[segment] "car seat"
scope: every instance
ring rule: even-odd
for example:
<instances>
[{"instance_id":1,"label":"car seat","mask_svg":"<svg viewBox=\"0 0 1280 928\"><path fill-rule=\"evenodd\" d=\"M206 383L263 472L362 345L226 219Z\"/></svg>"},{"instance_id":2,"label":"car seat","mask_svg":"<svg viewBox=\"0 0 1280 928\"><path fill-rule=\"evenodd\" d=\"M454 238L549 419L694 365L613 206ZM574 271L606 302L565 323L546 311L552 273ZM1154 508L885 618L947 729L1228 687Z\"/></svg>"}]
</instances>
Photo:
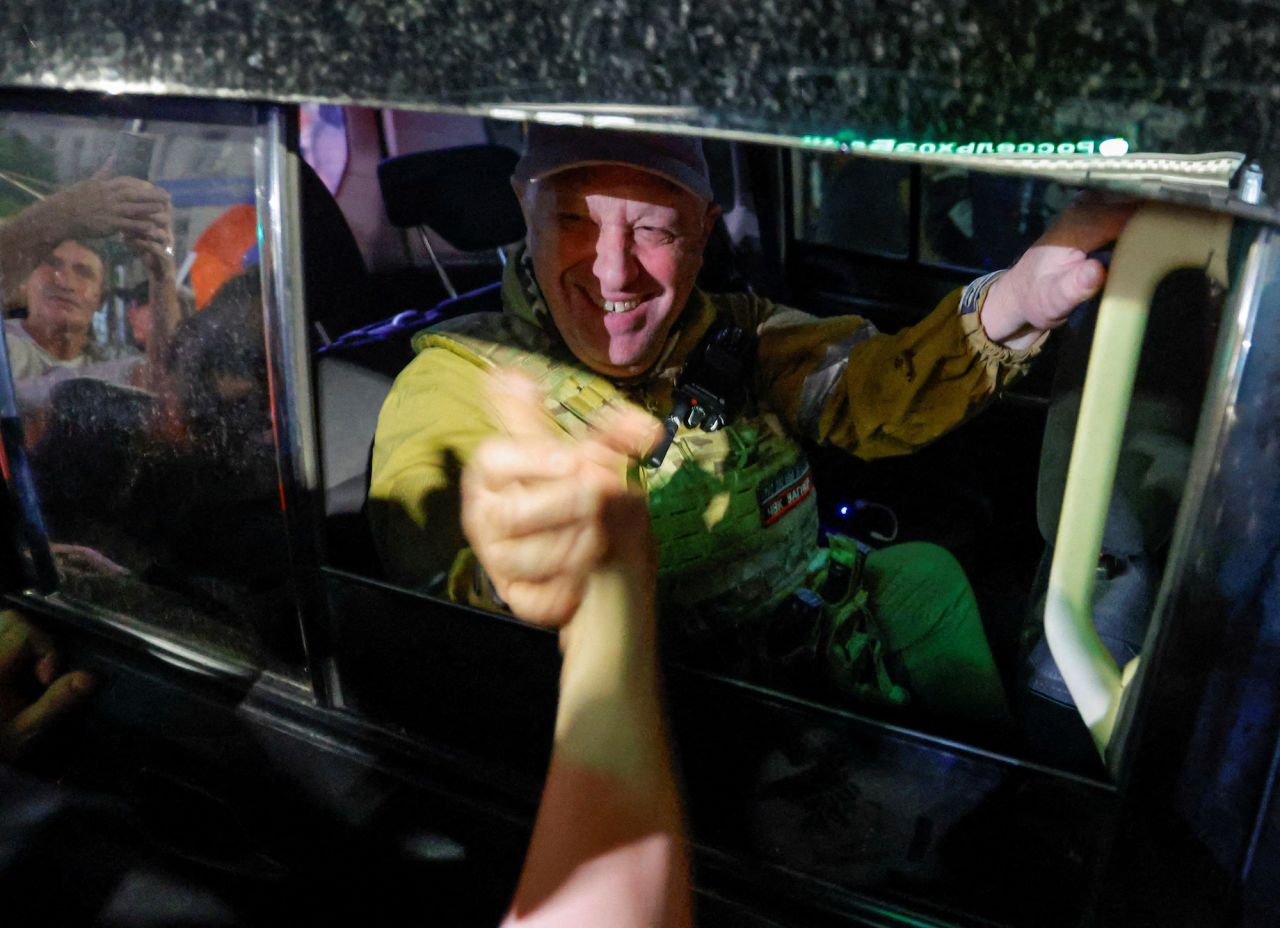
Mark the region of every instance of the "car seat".
<instances>
[{"instance_id":1,"label":"car seat","mask_svg":"<svg viewBox=\"0 0 1280 928\"><path fill-rule=\"evenodd\" d=\"M326 343L335 335L367 322L370 316L370 282L368 270L354 235L338 203L313 168L299 158L301 230L304 284L311 330L309 336L313 346Z\"/></svg>"},{"instance_id":2,"label":"car seat","mask_svg":"<svg viewBox=\"0 0 1280 928\"><path fill-rule=\"evenodd\" d=\"M316 373L325 481L325 509L331 561L339 566L375 576L380 573L364 518L369 461L378 414L397 373L414 358L410 340L414 332L443 319L472 312L500 309L499 281L458 295L444 267L436 262L437 271L453 296L432 306L402 311L391 317L347 331L317 348ZM427 227L459 251L476 252L497 249L524 237L524 221L508 179L518 157L513 150L498 145L476 145L419 152L384 160L377 169L387 216L394 225L418 230L430 252Z\"/></svg>"}]
</instances>

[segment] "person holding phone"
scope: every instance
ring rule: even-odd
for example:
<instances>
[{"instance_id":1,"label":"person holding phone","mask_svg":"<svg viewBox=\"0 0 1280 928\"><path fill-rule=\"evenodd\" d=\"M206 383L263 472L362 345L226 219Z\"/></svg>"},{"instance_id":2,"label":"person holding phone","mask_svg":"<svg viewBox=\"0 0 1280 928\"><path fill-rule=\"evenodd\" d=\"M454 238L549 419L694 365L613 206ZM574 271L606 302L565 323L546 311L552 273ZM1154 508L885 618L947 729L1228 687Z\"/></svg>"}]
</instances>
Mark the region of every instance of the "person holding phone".
<instances>
[{"instance_id":1,"label":"person holding phone","mask_svg":"<svg viewBox=\"0 0 1280 928\"><path fill-rule=\"evenodd\" d=\"M54 384L73 377L92 377L118 383L155 389L168 336L177 322L177 295L169 194L144 179L114 174L112 161L100 171L41 200L0 225L0 278L4 283L4 306L26 305L27 317L4 322L11 370L24 412L44 407ZM117 235L140 258L147 271L155 323L146 356L126 348L100 345L91 338L92 320L106 296L107 270L100 247L101 240Z\"/></svg>"}]
</instances>

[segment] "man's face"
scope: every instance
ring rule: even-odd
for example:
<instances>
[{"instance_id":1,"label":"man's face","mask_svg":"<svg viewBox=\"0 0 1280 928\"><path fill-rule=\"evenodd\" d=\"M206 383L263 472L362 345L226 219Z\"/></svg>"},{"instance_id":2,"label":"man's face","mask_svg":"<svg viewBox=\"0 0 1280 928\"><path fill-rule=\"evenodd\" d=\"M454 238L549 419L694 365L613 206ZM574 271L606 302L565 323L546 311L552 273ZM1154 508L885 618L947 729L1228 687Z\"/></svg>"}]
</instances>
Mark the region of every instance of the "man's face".
<instances>
[{"instance_id":1,"label":"man's face","mask_svg":"<svg viewBox=\"0 0 1280 928\"><path fill-rule=\"evenodd\" d=\"M655 363L671 327L688 298L702 262L702 251L716 214L703 200L651 174L623 166L598 166L567 171L529 185L522 197L535 276L559 331L572 351L587 367L611 377L630 377L643 373Z\"/></svg>"},{"instance_id":2,"label":"man's face","mask_svg":"<svg viewBox=\"0 0 1280 928\"><path fill-rule=\"evenodd\" d=\"M88 331L94 314L102 302L104 275L103 263L94 252L74 241L64 241L45 257L28 278L27 289L28 314L31 321L41 328L52 331L81 333Z\"/></svg>"}]
</instances>

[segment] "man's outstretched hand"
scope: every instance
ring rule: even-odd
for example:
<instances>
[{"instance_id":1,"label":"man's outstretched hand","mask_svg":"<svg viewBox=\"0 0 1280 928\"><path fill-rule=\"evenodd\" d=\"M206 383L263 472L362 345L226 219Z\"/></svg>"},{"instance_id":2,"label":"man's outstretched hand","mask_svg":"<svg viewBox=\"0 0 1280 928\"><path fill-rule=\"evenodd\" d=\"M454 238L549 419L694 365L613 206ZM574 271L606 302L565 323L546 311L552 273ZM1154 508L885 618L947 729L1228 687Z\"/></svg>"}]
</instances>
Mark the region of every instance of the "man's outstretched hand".
<instances>
[{"instance_id":1,"label":"man's outstretched hand","mask_svg":"<svg viewBox=\"0 0 1280 928\"><path fill-rule=\"evenodd\" d=\"M59 674L58 656L48 638L15 611L0 611L0 761L16 760L35 738L82 703L93 690L94 678L82 671Z\"/></svg>"},{"instance_id":2,"label":"man's outstretched hand","mask_svg":"<svg viewBox=\"0 0 1280 928\"><path fill-rule=\"evenodd\" d=\"M495 374L490 394L508 433L482 443L462 476L462 528L497 592L517 617L558 628L571 618L581 602L589 574L609 559L632 562L649 572L653 555L646 519L634 526L635 502L625 476L628 465L649 452L661 431L658 421L634 409L604 415L589 437L575 442L563 434L544 411L539 390L530 380L511 371Z\"/></svg>"},{"instance_id":3,"label":"man's outstretched hand","mask_svg":"<svg viewBox=\"0 0 1280 928\"><path fill-rule=\"evenodd\" d=\"M92 176L47 197L41 206L58 225L57 233L51 233L52 238L80 237L97 238L122 233L125 237L155 242L163 246L172 245L170 196L165 190L147 181L128 176L112 175L110 162Z\"/></svg>"},{"instance_id":4,"label":"man's outstretched hand","mask_svg":"<svg viewBox=\"0 0 1280 928\"><path fill-rule=\"evenodd\" d=\"M40 261L61 242L70 239L96 239L121 234L127 242L153 243L172 258L172 206L169 194L158 186L137 178L113 175L110 162L90 177L58 191L31 205L0 225L0 280L4 281L7 298L18 298L19 289Z\"/></svg>"},{"instance_id":5,"label":"man's outstretched hand","mask_svg":"<svg viewBox=\"0 0 1280 928\"><path fill-rule=\"evenodd\" d=\"M1062 324L1076 306L1097 294L1104 284L1106 273L1101 263L1088 257L1088 253L1116 239L1137 206L1131 201L1122 203L1086 196L1067 209L1003 276L992 284L982 309L982 324L989 338L1008 347L1018 349L1029 347L1045 332Z\"/></svg>"}]
</instances>

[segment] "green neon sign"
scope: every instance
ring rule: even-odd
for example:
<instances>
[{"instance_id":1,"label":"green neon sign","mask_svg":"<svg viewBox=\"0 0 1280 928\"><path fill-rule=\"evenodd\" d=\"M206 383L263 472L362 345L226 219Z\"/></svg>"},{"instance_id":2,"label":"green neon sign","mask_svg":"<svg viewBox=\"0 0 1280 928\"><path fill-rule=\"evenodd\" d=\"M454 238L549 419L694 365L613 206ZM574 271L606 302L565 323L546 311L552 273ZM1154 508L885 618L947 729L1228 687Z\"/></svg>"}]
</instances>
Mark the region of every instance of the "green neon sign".
<instances>
[{"instance_id":1,"label":"green neon sign","mask_svg":"<svg viewBox=\"0 0 1280 928\"><path fill-rule=\"evenodd\" d=\"M1012 142L976 141L960 142L956 141L920 142L900 140L895 138L859 139L846 129L834 136L807 135L801 138L802 145L818 149L845 152L867 151L880 153L977 156L994 155L1007 156L1011 155L1058 156L1094 155L1117 157L1125 155L1130 147L1127 140L1117 137L1098 140Z\"/></svg>"}]
</instances>

